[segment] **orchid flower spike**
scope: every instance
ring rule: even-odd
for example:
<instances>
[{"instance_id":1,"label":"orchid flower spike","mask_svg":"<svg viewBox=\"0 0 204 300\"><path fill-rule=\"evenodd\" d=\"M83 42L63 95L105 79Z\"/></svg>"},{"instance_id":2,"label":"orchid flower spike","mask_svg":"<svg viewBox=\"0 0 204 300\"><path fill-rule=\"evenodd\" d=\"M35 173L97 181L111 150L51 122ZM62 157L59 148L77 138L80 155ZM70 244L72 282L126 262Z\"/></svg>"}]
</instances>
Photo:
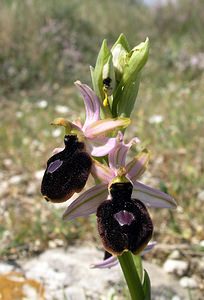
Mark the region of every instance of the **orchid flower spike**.
<instances>
[{"instance_id":1,"label":"orchid flower spike","mask_svg":"<svg viewBox=\"0 0 204 300\"><path fill-rule=\"evenodd\" d=\"M104 119L100 120L100 103L98 98L93 90L87 85L83 84L79 81L76 81L75 84L81 94L83 98L86 112L86 118L83 126L80 122L72 123L60 118L57 119L51 124L56 125L64 126L67 133L72 134L76 134L80 140L84 142L86 146L86 150L93 156L97 157L107 155L115 146L116 142L115 138L106 137L107 135L120 129L125 128L130 124L130 118L124 118L110 119L112 118ZM54 150L54 154L62 150L62 148L58 148Z\"/></svg>"},{"instance_id":2,"label":"orchid flower spike","mask_svg":"<svg viewBox=\"0 0 204 300\"><path fill-rule=\"evenodd\" d=\"M128 163L126 163L126 159L127 153L133 143L138 142L137 138L132 139L127 145L124 142L122 133L119 133L116 146L109 154L109 166L105 166L97 161L95 161L92 167L92 172L96 178L100 178L101 183L92 187L79 196L71 203L63 214L63 218L66 220L71 220L77 217L83 216L87 216L96 212L99 205L105 200L110 199L110 195L109 188L112 183L126 179L126 181L131 182L133 186L133 190L132 197L141 201L146 207L161 208L176 208L176 202L171 196L161 191L148 186L142 183L138 180L145 171L150 157L149 151L144 150L136 156Z\"/></svg>"}]
</instances>

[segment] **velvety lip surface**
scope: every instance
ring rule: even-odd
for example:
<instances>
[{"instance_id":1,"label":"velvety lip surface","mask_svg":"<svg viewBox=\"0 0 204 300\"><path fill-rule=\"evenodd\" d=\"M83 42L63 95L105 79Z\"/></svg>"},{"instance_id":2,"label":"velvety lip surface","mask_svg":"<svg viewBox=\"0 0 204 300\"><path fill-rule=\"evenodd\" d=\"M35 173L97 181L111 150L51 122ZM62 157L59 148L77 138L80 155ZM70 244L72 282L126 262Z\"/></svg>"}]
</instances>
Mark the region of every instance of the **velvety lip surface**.
<instances>
[{"instance_id":1,"label":"velvety lip surface","mask_svg":"<svg viewBox=\"0 0 204 300\"><path fill-rule=\"evenodd\" d=\"M115 214L114 213L114 217L118 222L121 226L128 225L130 225L135 218L133 214L125 210L123 210L119 212Z\"/></svg>"}]
</instances>

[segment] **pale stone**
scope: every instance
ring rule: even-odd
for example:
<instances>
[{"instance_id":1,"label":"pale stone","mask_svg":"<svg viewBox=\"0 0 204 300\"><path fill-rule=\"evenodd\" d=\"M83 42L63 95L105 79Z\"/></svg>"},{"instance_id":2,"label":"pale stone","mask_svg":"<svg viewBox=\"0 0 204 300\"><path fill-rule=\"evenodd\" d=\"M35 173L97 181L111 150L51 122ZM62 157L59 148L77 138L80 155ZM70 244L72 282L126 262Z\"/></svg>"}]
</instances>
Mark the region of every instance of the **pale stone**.
<instances>
[{"instance_id":1,"label":"pale stone","mask_svg":"<svg viewBox=\"0 0 204 300\"><path fill-rule=\"evenodd\" d=\"M52 249L56 248L56 244L55 241L51 240L48 242L48 247Z\"/></svg>"},{"instance_id":2,"label":"pale stone","mask_svg":"<svg viewBox=\"0 0 204 300\"><path fill-rule=\"evenodd\" d=\"M35 183L34 182L30 182L27 187L26 192L26 194L30 196L35 195L37 191L37 187Z\"/></svg>"},{"instance_id":3,"label":"pale stone","mask_svg":"<svg viewBox=\"0 0 204 300\"><path fill-rule=\"evenodd\" d=\"M198 285L195 279L190 277L184 277L182 278L181 278L179 282L180 284L183 288L187 288L194 289L198 287Z\"/></svg>"},{"instance_id":4,"label":"pale stone","mask_svg":"<svg viewBox=\"0 0 204 300\"><path fill-rule=\"evenodd\" d=\"M167 273L172 273L176 274L180 276L182 276L187 272L188 268L188 262L180 260L168 259L166 259L168 260L164 263L163 268Z\"/></svg>"},{"instance_id":5,"label":"pale stone","mask_svg":"<svg viewBox=\"0 0 204 300\"><path fill-rule=\"evenodd\" d=\"M21 183L25 178L25 176L21 175L16 175L12 176L8 181L10 185L11 184L17 185Z\"/></svg>"},{"instance_id":6,"label":"pale stone","mask_svg":"<svg viewBox=\"0 0 204 300\"><path fill-rule=\"evenodd\" d=\"M6 181L1 181L0 184L0 197L4 196L8 191L9 183Z\"/></svg>"},{"instance_id":7,"label":"pale stone","mask_svg":"<svg viewBox=\"0 0 204 300\"><path fill-rule=\"evenodd\" d=\"M171 300L181 300L181 299L178 295L174 295L176 296L173 296Z\"/></svg>"},{"instance_id":8,"label":"pale stone","mask_svg":"<svg viewBox=\"0 0 204 300\"><path fill-rule=\"evenodd\" d=\"M199 192L197 197L198 199L199 200L203 202L204 200L204 190L203 190Z\"/></svg>"},{"instance_id":9,"label":"pale stone","mask_svg":"<svg viewBox=\"0 0 204 300\"><path fill-rule=\"evenodd\" d=\"M10 272L14 270L14 266L13 266L9 264L4 263L0 263L0 274L2 274Z\"/></svg>"},{"instance_id":10,"label":"pale stone","mask_svg":"<svg viewBox=\"0 0 204 300\"><path fill-rule=\"evenodd\" d=\"M84 289L82 289L78 287L69 287L65 289L64 292L66 298L64 299L80 300L78 299L82 300L86 300L85 294L83 290Z\"/></svg>"},{"instance_id":11,"label":"pale stone","mask_svg":"<svg viewBox=\"0 0 204 300\"><path fill-rule=\"evenodd\" d=\"M39 294L36 290L36 289L31 286L27 284L26 284L24 285L23 286L24 299L27 300L38 300L39 298Z\"/></svg>"},{"instance_id":12,"label":"pale stone","mask_svg":"<svg viewBox=\"0 0 204 300\"><path fill-rule=\"evenodd\" d=\"M176 250L172 251L172 252L168 257L168 259L175 259L173 260L178 259L181 257L179 256L181 256L179 251L177 250Z\"/></svg>"},{"instance_id":13,"label":"pale stone","mask_svg":"<svg viewBox=\"0 0 204 300\"><path fill-rule=\"evenodd\" d=\"M8 167L12 166L13 162L12 159L8 158L6 158L3 160L3 164L7 167Z\"/></svg>"}]
</instances>

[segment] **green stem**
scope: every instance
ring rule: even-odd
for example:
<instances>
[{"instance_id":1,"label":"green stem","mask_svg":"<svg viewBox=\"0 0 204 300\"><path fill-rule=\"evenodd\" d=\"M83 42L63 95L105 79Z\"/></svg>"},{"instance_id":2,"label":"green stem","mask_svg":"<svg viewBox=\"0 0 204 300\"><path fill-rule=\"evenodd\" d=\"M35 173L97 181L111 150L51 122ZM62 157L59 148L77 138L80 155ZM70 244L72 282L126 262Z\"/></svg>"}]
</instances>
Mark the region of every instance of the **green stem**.
<instances>
[{"instance_id":1,"label":"green stem","mask_svg":"<svg viewBox=\"0 0 204 300\"><path fill-rule=\"evenodd\" d=\"M118 259L120 263L126 282L128 286L128 287L131 297L132 300L144 300L145 297L144 294L141 282L139 277L133 260L132 255L130 252L125 252L120 256L118 256Z\"/></svg>"}]
</instances>

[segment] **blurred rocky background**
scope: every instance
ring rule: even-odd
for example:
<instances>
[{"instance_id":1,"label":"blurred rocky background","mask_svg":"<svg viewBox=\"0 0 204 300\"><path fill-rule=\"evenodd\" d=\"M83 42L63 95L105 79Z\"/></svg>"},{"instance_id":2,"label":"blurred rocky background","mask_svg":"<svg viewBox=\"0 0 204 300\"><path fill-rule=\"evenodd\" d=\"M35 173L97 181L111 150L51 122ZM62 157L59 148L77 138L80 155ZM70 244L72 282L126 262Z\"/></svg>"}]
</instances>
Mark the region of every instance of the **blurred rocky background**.
<instances>
[{"instance_id":1,"label":"blurred rocky background","mask_svg":"<svg viewBox=\"0 0 204 300\"><path fill-rule=\"evenodd\" d=\"M45 165L53 148L62 145L63 131L49 125L54 118L62 116L72 120L84 117L82 100L73 85L74 81L78 79L90 85L89 65L94 65L97 53L103 39L107 38L110 47L122 31L127 37L132 47L145 40L146 36L150 37L151 47L149 60L144 70L132 123L126 134L130 136L137 135L152 153L152 160L142 181L172 194L178 202L178 209L174 211L150 210L155 226L154 238L158 243L154 250L143 258L148 268L158 268L152 272L154 299L196 299L203 299L204 287L204 216L203 212L204 196L204 137L203 133L204 123L204 5L203 0L152 1L122 0L103 1L85 0L1 0L0 5L0 186L0 300L41 299L62 300L73 299L129 299L118 269L97 272L88 268L90 264L103 256L101 245L97 233L94 215L86 219L80 218L70 223L63 222L60 218L66 205L53 205L44 201L40 194L40 183ZM94 275L99 280L95 288ZM160 283L155 283L156 276Z\"/></svg>"}]
</instances>

